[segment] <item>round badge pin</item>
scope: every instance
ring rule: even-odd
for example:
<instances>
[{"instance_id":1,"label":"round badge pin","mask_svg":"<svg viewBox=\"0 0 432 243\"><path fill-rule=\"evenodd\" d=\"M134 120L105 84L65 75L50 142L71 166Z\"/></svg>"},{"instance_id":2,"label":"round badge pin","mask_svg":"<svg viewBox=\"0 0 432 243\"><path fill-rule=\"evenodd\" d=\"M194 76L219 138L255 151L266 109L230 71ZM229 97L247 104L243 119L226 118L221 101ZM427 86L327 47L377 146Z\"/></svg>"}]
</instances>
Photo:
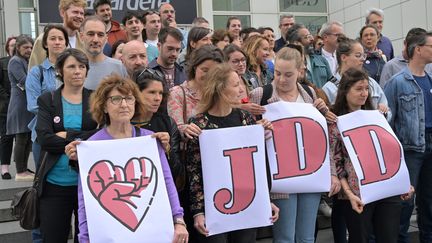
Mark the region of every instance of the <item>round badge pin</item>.
<instances>
[{"instance_id":1,"label":"round badge pin","mask_svg":"<svg viewBox=\"0 0 432 243\"><path fill-rule=\"evenodd\" d=\"M55 122L53 123L57 123L56 124L60 122L60 117L59 116L55 116L53 120Z\"/></svg>"},{"instance_id":2,"label":"round badge pin","mask_svg":"<svg viewBox=\"0 0 432 243\"><path fill-rule=\"evenodd\" d=\"M370 64L370 61L368 60L365 61L366 64Z\"/></svg>"}]
</instances>

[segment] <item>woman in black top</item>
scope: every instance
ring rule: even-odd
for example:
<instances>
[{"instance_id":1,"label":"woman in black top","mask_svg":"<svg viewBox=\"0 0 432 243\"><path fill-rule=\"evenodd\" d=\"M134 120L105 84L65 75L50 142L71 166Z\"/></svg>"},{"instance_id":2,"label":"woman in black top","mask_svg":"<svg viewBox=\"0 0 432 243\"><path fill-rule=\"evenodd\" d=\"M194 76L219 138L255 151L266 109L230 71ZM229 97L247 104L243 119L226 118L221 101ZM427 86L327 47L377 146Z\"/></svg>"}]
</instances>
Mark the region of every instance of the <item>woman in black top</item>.
<instances>
[{"instance_id":1,"label":"woman in black top","mask_svg":"<svg viewBox=\"0 0 432 243\"><path fill-rule=\"evenodd\" d=\"M174 181L179 192L184 188L184 174L185 172L184 165L180 160L180 143L181 137L175 121L166 113L166 102L168 94L168 90L165 86L164 77L162 73L157 70L149 69L139 69L135 72L132 78L138 85L146 107L146 114L144 114L144 119L140 121L132 121L136 126L150 130L156 133L164 133L164 135L160 138L168 141L161 144L166 144L165 149Z\"/></svg>"}]
</instances>

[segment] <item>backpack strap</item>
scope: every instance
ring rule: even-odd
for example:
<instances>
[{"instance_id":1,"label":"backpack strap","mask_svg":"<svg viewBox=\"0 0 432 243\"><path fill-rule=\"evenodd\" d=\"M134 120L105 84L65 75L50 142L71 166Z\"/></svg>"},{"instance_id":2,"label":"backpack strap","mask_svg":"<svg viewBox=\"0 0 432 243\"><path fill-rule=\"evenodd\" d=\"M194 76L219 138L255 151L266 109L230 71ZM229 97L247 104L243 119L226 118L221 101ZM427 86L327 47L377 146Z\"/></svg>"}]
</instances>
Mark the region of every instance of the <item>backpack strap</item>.
<instances>
[{"instance_id":1,"label":"backpack strap","mask_svg":"<svg viewBox=\"0 0 432 243\"><path fill-rule=\"evenodd\" d=\"M267 84L262 87L263 91L263 94L260 103L261 106L267 105L268 103L268 99L270 99L272 95L273 91L273 87L271 83L269 84Z\"/></svg>"},{"instance_id":2,"label":"backpack strap","mask_svg":"<svg viewBox=\"0 0 432 243\"><path fill-rule=\"evenodd\" d=\"M314 98L314 97L310 86L306 85L307 84L300 83L300 84L302 87L308 94L313 100Z\"/></svg>"},{"instance_id":3,"label":"backpack strap","mask_svg":"<svg viewBox=\"0 0 432 243\"><path fill-rule=\"evenodd\" d=\"M42 65L38 65L39 70L40 74L40 82L41 88L43 83L44 78L43 73L43 69Z\"/></svg>"}]
</instances>

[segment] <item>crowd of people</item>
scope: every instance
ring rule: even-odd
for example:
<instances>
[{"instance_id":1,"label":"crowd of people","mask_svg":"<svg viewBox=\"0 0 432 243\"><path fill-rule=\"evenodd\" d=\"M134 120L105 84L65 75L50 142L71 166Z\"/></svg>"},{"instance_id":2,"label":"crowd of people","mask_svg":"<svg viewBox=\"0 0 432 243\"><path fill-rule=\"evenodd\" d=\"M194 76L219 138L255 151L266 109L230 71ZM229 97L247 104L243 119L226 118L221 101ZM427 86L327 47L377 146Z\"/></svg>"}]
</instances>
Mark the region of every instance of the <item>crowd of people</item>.
<instances>
[{"instance_id":1,"label":"crowd of people","mask_svg":"<svg viewBox=\"0 0 432 243\"><path fill-rule=\"evenodd\" d=\"M260 124L267 130L273 130L272 123L262 117L267 104L282 101L312 104L328 120L331 173L331 188L328 194L317 193L271 194L273 242L314 242L317 234L317 214L327 203L333 205L330 213L335 243L409 242L408 228L414 207L416 207L421 242L432 242L432 180L428 170L432 169L432 33L420 28L413 28L406 34L403 51L396 56L391 41L383 34L384 12L378 9L371 9L365 17L365 23L354 40L345 36L342 23L329 21L313 36L305 25L296 22L292 14L281 15L279 25L281 37L276 40L274 29L265 26L244 28L239 17L228 17L225 29L212 30L206 18L196 17L189 32L177 27L174 6L164 2L158 10L128 11L120 23L112 19L111 0L94 0L92 14L85 11L88 0L59 0L59 11L64 23L47 25L43 33L34 40L25 34L8 38L5 47L7 56L0 59L2 69L0 84L0 156L2 180L33 181L36 173L28 169L28 157L32 154L37 172L43 182L38 185L40 197L40 228L32 231L33 242L57 243L66 242L70 234L72 216L74 221L74 242L90 242L81 183L79 177L77 147L81 140L105 140L150 135L156 138L174 223L173 242L255 242L258 230L254 228L207 236L199 136L203 130ZM401 143L412 186L406 194L386 198L364 205L359 190L359 180L336 125L337 117L358 110L379 110L379 115L385 116ZM13 177L9 170L12 157L17 168Z\"/></svg>"}]
</instances>

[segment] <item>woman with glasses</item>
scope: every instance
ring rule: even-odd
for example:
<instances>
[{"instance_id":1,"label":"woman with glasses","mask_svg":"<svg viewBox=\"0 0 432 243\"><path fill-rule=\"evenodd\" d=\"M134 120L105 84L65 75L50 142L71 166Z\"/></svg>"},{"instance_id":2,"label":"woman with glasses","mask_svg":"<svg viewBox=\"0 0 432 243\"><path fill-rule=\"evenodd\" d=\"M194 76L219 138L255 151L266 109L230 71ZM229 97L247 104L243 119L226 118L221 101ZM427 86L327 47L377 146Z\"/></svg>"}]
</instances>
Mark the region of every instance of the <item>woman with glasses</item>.
<instances>
[{"instance_id":1,"label":"woman with glasses","mask_svg":"<svg viewBox=\"0 0 432 243\"><path fill-rule=\"evenodd\" d=\"M65 152L65 145L76 139L86 139L96 132L97 124L91 117L88 100L91 92L83 87L89 68L88 59L82 51L71 48L59 54L56 63L56 70L58 74L58 79L64 84L55 91L42 94L38 99L38 109L36 129L38 141L42 148L41 158L44 158L40 170L40 178L39 189L41 193L40 202L40 229L45 243L67 243L70 229L71 216L75 214L75 229L74 242L78 242L77 236L78 230L78 220L77 216L78 202L77 194L78 174L76 161L70 161Z\"/></svg>"},{"instance_id":2,"label":"woman with glasses","mask_svg":"<svg viewBox=\"0 0 432 243\"><path fill-rule=\"evenodd\" d=\"M160 134L160 138L165 150L173 178L179 193L183 189L185 181L185 169L184 165L180 160L180 143L181 137L176 122L165 112L166 108L163 108L162 104L166 105L166 101L168 97L168 92L165 86L165 81L162 73L156 70L148 69L141 69L134 72L132 79L138 85L143 101L145 111L142 115L141 119L133 121L132 124L138 127L147 129Z\"/></svg>"},{"instance_id":3,"label":"woman with glasses","mask_svg":"<svg viewBox=\"0 0 432 243\"><path fill-rule=\"evenodd\" d=\"M323 87L322 89L326 94L328 99L331 104L334 104L337 92L338 87L340 83L340 79L344 72L350 68L354 68L358 70L363 70L363 65L366 59L367 55L364 51L363 47L359 41L345 37L338 37L338 47L336 51L336 56L338 64L337 72L332 80L328 81ZM372 102L374 106L384 113L388 112L387 100L383 91L380 86L373 78L369 77L369 82Z\"/></svg>"},{"instance_id":4,"label":"woman with glasses","mask_svg":"<svg viewBox=\"0 0 432 243\"><path fill-rule=\"evenodd\" d=\"M384 54L377 46L379 39L380 32L375 25L367 25L362 27L360 31L360 39L363 46L366 54L366 58L363 64L364 69L367 71L368 75L379 83L382 70L384 66L387 61L386 57Z\"/></svg>"},{"instance_id":5,"label":"woman with glasses","mask_svg":"<svg viewBox=\"0 0 432 243\"><path fill-rule=\"evenodd\" d=\"M148 130L134 127L130 122L142 120L148 112L145 107L143 99L138 87L132 80L115 75L110 75L101 81L97 89L92 95L90 101L90 111L95 121L101 125L106 125L87 140L91 141L119 139L150 135L161 140L166 139L160 134L156 134ZM173 242L188 242L188 235L183 217L183 210L180 205L179 200L175 186L162 144L158 142L158 150L166 186L174 224L174 231ZM89 235L84 201L81 183L78 186L79 243L89 243ZM66 146L65 150L70 159L77 159L76 146L80 141L74 141Z\"/></svg>"},{"instance_id":6,"label":"woman with glasses","mask_svg":"<svg viewBox=\"0 0 432 243\"><path fill-rule=\"evenodd\" d=\"M230 66L238 75L240 79L240 103L241 101L240 108L248 111L254 115L261 115L265 112L265 108L261 106L254 103L249 102L249 95L250 91L248 86L248 82L246 80L243 76L245 74L247 65L245 53L236 45L230 44L224 48L224 54L225 60Z\"/></svg>"}]
</instances>

